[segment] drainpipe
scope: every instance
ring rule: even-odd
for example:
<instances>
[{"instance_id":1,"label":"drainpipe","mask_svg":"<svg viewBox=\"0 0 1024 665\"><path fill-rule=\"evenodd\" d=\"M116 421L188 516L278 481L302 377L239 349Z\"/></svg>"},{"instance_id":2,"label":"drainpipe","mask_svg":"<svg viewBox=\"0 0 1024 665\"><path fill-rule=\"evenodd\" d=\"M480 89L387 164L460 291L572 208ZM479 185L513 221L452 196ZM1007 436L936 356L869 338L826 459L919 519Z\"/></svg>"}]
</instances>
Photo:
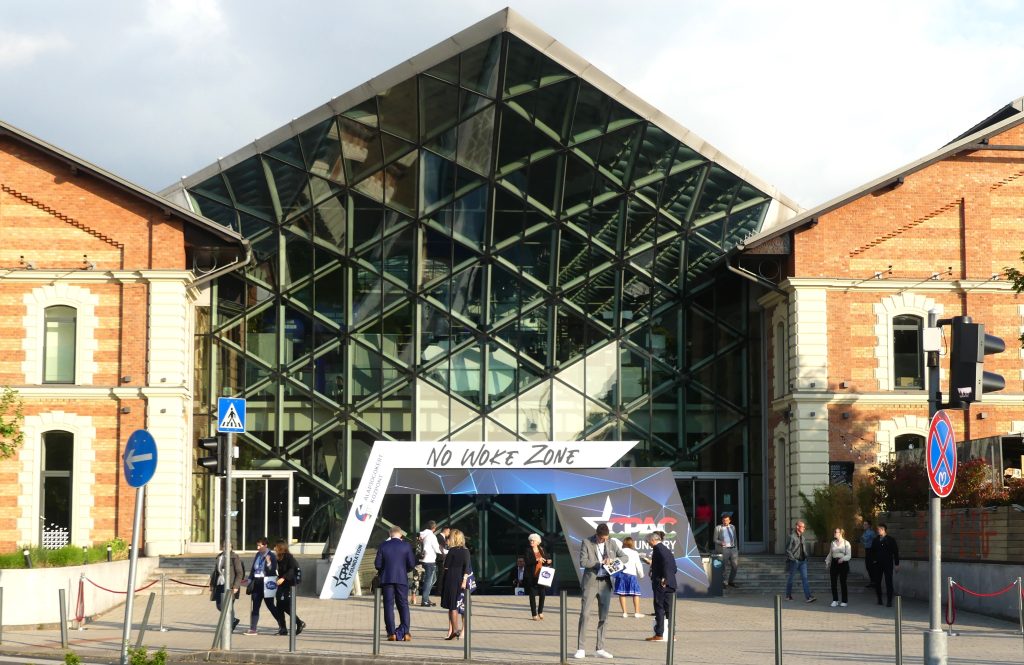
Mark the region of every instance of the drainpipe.
<instances>
[{"instance_id":1,"label":"drainpipe","mask_svg":"<svg viewBox=\"0 0 1024 665\"><path fill-rule=\"evenodd\" d=\"M222 275L247 266L252 263L253 256L252 247L248 240L243 240L243 245L245 249L245 254L242 259L238 259L221 268L216 268L197 277L193 282L191 286L196 287L200 286Z\"/></svg>"}]
</instances>

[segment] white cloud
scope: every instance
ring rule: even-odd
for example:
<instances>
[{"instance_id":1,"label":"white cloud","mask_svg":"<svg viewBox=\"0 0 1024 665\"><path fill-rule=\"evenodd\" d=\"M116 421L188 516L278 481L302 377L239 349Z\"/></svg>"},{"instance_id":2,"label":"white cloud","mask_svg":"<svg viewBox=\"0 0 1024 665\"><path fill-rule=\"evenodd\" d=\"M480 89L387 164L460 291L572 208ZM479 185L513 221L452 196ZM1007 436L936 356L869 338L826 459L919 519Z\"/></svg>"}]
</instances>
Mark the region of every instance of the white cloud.
<instances>
[{"instance_id":1,"label":"white cloud","mask_svg":"<svg viewBox=\"0 0 1024 665\"><path fill-rule=\"evenodd\" d=\"M31 63L39 56L44 53L64 50L69 47L69 42L61 36L52 34L42 35L18 34L4 31L0 31L0 69L20 67Z\"/></svg>"}]
</instances>

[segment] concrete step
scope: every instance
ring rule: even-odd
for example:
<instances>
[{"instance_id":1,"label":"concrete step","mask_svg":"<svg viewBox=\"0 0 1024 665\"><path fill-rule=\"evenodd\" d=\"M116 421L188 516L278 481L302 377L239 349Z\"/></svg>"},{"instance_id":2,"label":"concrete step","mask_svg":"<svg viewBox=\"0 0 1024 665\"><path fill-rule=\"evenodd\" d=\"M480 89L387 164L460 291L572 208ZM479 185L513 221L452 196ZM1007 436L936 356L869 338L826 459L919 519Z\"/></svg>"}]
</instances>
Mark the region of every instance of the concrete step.
<instances>
[{"instance_id":1,"label":"concrete step","mask_svg":"<svg viewBox=\"0 0 1024 665\"><path fill-rule=\"evenodd\" d=\"M209 594L209 573L191 573L181 569L171 568L165 568L161 567L153 570L145 583L156 582L153 586L148 588L146 592L155 592L159 594L161 589L160 580L164 576L164 594L169 595L190 595Z\"/></svg>"},{"instance_id":2,"label":"concrete step","mask_svg":"<svg viewBox=\"0 0 1024 665\"><path fill-rule=\"evenodd\" d=\"M736 580L738 588L728 590L728 594L741 593L750 593L775 594L784 592L787 577L785 559L783 555L741 555ZM825 567L823 558L815 557L808 564L808 580L813 593L819 596L831 596L831 583L829 573ZM866 586L869 580L864 573L863 560L852 560L847 592L851 595L875 592ZM798 577L794 579L795 593L799 592L801 584Z\"/></svg>"}]
</instances>

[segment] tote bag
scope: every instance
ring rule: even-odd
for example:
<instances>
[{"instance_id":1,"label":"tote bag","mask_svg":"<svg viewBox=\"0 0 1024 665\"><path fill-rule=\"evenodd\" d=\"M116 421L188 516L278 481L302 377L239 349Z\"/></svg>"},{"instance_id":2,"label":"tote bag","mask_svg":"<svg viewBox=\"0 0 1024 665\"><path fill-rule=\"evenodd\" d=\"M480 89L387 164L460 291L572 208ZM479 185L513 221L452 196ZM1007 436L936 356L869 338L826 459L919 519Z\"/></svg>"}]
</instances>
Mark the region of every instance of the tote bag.
<instances>
[{"instance_id":1,"label":"tote bag","mask_svg":"<svg viewBox=\"0 0 1024 665\"><path fill-rule=\"evenodd\" d=\"M269 576L263 577L264 593L264 597L273 597L276 593L278 586L275 577Z\"/></svg>"},{"instance_id":2,"label":"tote bag","mask_svg":"<svg viewBox=\"0 0 1024 665\"><path fill-rule=\"evenodd\" d=\"M555 569L552 567L542 566L539 572L538 577L537 584L546 587L551 587L555 574Z\"/></svg>"}]
</instances>

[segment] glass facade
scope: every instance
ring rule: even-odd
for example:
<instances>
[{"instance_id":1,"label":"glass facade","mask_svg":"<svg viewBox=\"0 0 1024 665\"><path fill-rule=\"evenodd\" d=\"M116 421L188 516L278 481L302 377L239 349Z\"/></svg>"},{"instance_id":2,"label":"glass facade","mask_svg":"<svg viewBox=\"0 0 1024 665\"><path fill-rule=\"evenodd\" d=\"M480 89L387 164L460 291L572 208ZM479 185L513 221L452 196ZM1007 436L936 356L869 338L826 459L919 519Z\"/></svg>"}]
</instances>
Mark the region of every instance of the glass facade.
<instances>
[{"instance_id":1,"label":"glass facade","mask_svg":"<svg viewBox=\"0 0 1024 665\"><path fill-rule=\"evenodd\" d=\"M761 504L760 318L747 282L715 267L727 250L761 225L771 198L510 34L497 35L186 189L194 209L250 238L256 263L214 283L210 311L202 314L197 349L197 408L208 417L211 396L246 396L250 415L239 468L287 468L296 471L297 495L314 495L309 505L293 506L303 525L293 537L324 541L358 481L373 440L530 440L639 439L629 464L670 466L682 471L744 472L749 500ZM458 527L481 539L515 536L519 551L528 531L553 531L554 513L540 497L397 497L387 501L401 524L451 515L484 519ZM744 527L761 541L760 507Z\"/></svg>"}]
</instances>

